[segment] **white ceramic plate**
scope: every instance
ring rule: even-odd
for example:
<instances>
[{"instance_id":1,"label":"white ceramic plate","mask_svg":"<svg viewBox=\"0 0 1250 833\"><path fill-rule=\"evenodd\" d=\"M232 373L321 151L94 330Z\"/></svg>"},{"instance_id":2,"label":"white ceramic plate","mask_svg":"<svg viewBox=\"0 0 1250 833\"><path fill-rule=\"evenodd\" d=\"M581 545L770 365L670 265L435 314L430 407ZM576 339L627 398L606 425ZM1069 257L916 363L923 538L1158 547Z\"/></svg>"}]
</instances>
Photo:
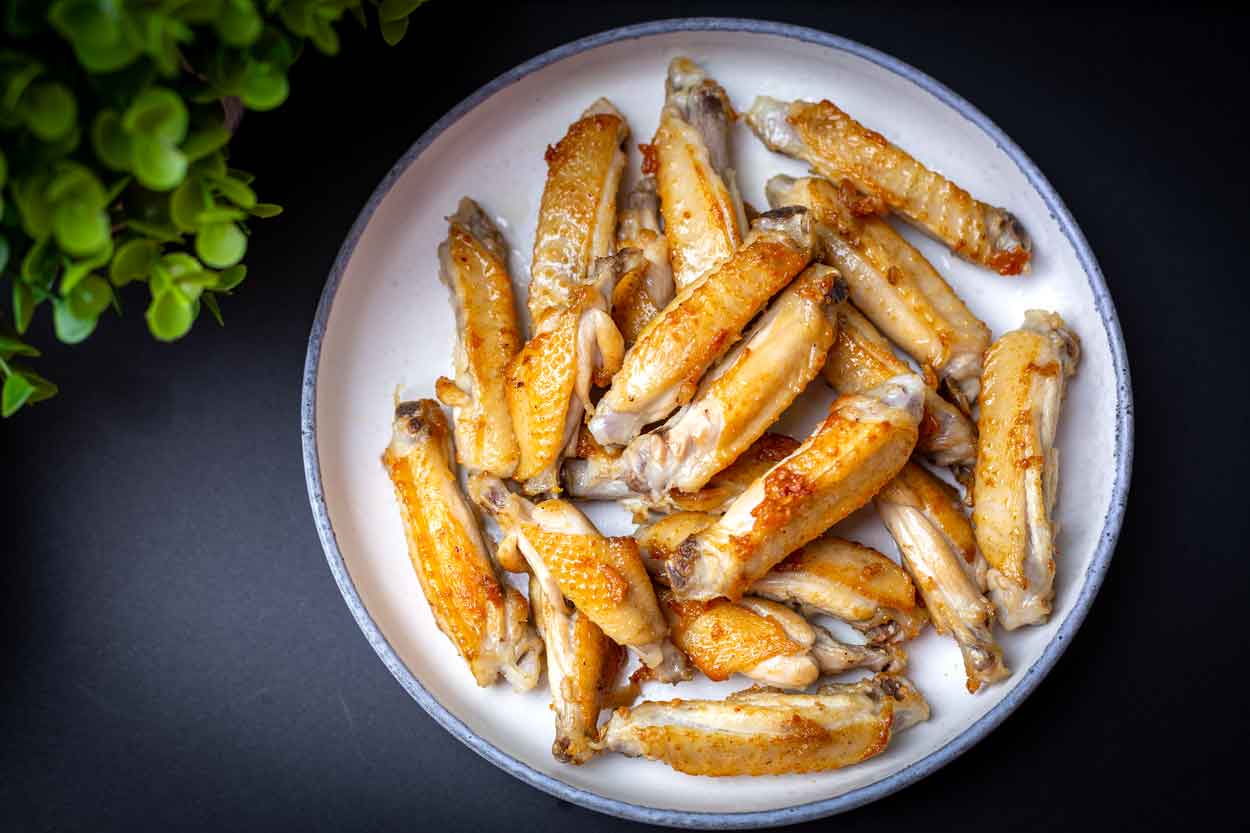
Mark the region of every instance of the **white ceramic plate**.
<instances>
[{"instance_id":1,"label":"white ceramic plate","mask_svg":"<svg viewBox=\"0 0 1250 833\"><path fill-rule=\"evenodd\" d=\"M687 20L656 23L605 33L552 51L512 71L469 98L421 137L381 184L348 236L325 289L309 346L303 405L303 436L309 488L318 528L334 575L359 624L397 679L442 725L486 758L542 790L601 811L645 821L697 827L745 827L791 822L829 814L884 796L952 759L998 724L1036 685L1072 637L1098 588L1119 529L1131 458L1131 401L1126 360L1114 311L1092 254L1057 195L1020 150L972 106L927 76L869 48L814 31L743 20ZM446 234L445 217L467 193L495 216L511 244L519 300L524 298L536 213L545 178L544 152L597 96L608 96L627 117L632 128L631 169L637 177L637 143L652 136L661 104L666 63L684 53L705 66L741 107L759 93L786 99L827 97L990 203L1006 206L1021 219L1034 238L1033 272L1025 278L1003 278L955 259L943 247L907 232L996 335L1020 325L1024 310L1035 306L1059 311L1084 341L1081 365L1070 387L1059 439L1063 462L1058 514L1062 528L1055 609L1049 625L1001 635L1013 677L973 697L965 691L962 665L953 642L929 632L910 646L910 675L932 705L932 720L898 736L886 753L857 767L821 775L712 779L681 775L658 763L607 755L581 767L563 766L551 758L552 721L545 689L518 696L503 684L479 689L432 619L409 561L390 485L378 461L390 434L392 395L432 396L434 378L449 372L454 326L446 291L437 279L436 247ZM802 174L803 166L769 152L738 124L733 146L745 199L764 207L762 185L774 173ZM831 396L818 381L786 417L781 427L802 437L823 412ZM893 555L896 548L869 511L841 524L840 531ZM745 684L744 679L683 684L679 696L720 696ZM626 514L608 505L590 512L607 534L632 532ZM647 694L665 700L674 690L653 684Z\"/></svg>"}]
</instances>

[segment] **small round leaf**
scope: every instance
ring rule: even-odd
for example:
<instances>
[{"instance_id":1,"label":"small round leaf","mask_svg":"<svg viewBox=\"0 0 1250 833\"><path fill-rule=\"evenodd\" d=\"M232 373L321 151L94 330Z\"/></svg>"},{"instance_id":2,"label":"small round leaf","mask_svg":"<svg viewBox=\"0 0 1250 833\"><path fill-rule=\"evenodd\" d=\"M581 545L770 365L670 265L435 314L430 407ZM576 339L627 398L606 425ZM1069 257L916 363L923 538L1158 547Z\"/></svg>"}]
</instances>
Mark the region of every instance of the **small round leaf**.
<instances>
[{"instance_id":1,"label":"small round leaf","mask_svg":"<svg viewBox=\"0 0 1250 833\"><path fill-rule=\"evenodd\" d=\"M97 324L98 315L86 317L77 316L66 299L53 299L53 320L55 334L60 341L67 344L76 344L86 339L94 330Z\"/></svg>"},{"instance_id":2,"label":"small round leaf","mask_svg":"<svg viewBox=\"0 0 1250 833\"><path fill-rule=\"evenodd\" d=\"M54 211L53 231L59 247L69 254L76 256L89 255L100 250L109 241L110 233L107 213L83 198L72 197L58 203Z\"/></svg>"},{"instance_id":3,"label":"small round leaf","mask_svg":"<svg viewBox=\"0 0 1250 833\"><path fill-rule=\"evenodd\" d=\"M147 239L133 239L122 245L115 254L109 269L109 277L113 284L119 287L133 281L146 279L160 254L160 246L157 242Z\"/></svg>"},{"instance_id":4,"label":"small round leaf","mask_svg":"<svg viewBox=\"0 0 1250 833\"><path fill-rule=\"evenodd\" d=\"M289 93L289 84L286 75L267 63L253 61L249 63L240 93L240 97L247 108L259 111L275 109L285 101Z\"/></svg>"},{"instance_id":5,"label":"small round leaf","mask_svg":"<svg viewBox=\"0 0 1250 833\"><path fill-rule=\"evenodd\" d=\"M212 203L203 184L199 177L191 175L173 192L170 198L169 214L174 224L182 232L194 232L201 224L197 215Z\"/></svg>"},{"instance_id":6,"label":"small round leaf","mask_svg":"<svg viewBox=\"0 0 1250 833\"><path fill-rule=\"evenodd\" d=\"M145 136L138 136L133 138L133 164L134 172L140 184L153 190L162 191L170 190L182 182L186 174L188 165L186 157L173 145L158 139Z\"/></svg>"},{"instance_id":7,"label":"small round leaf","mask_svg":"<svg viewBox=\"0 0 1250 833\"><path fill-rule=\"evenodd\" d=\"M128 171L131 166L131 141L121 125L121 118L115 111L106 109L99 113L92 124L91 135L92 146L98 159L108 168L118 171Z\"/></svg>"},{"instance_id":8,"label":"small round leaf","mask_svg":"<svg viewBox=\"0 0 1250 833\"><path fill-rule=\"evenodd\" d=\"M177 340L188 332L194 320L194 316L191 302L176 289L170 288L160 293L154 297L145 315L150 330L157 339L167 342Z\"/></svg>"},{"instance_id":9,"label":"small round leaf","mask_svg":"<svg viewBox=\"0 0 1250 833\"><path fill-rule=\"evenodd\" d=\"M65 301L73 316L80 319L97 318L109 304L112 292L108 283L102 278L97 275L88 275L74 289Z\"/></svg>"},{"instance_id":10,"label":"small round leaf","mask_svg":"<svg viewBox=\"0 0 1250 833\"><path fill-rule=\"evenodd\" d=\"M161 87L150 87L138 95L122 116L122 127L133 136L155 139L167 144L178 144L186 138L189 122L189 115L185 104L180 96L171 90Z\"/></svg>"},{"instance_id":11,"label":"small round leaf","mask_svg":"<svg viewBox=\"0 0 1250 833\"><path fill-rule=\"evenodd\" d=\"M44 81L32 85L23 97L22 107L26 124L37 137L44 141L55 141L69 134L77 123L77 105L73 95L67 87L61 83Z\"/></svg>"},{"instance_id":12,"label":"small round leaf","mask_svg":"<svg viewBox=\"0 0 1250 833\"><path fill-rule=\"evenodd\" d=\"M225 268L235 265L242 259L247 247L246 237L236 224L231 222L205 224L197 233L195 244L196 251L203 263L216 268Z\"/></svg>"}]
</instances>

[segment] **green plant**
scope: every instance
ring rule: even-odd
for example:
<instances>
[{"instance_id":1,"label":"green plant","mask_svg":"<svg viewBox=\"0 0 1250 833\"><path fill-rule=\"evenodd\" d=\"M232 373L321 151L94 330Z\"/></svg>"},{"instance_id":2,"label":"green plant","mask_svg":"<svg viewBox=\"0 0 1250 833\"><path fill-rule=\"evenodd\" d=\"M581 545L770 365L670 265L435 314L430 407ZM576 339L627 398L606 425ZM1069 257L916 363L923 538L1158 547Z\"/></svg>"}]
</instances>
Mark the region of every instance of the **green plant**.
<instances>
[{"instance_id":1,"label":"green plant","mask_svg":"<svg viewBox=\"0 0 1250 833\"><path fill-rule=\"evenodd\" d=\"M3 381L0 411L4 416L56 394L58 388L29 367L40 352L26 340L41 308L49 310L53 334L70 345L88 338L107 308L121 313L121 290L128 285L147 285L146 323L155 338L169 342L185 335L205 308L221 324L220 297L230 294L244 278L250 219L276 216L282 209L257 199L251 175L228 166L228 145L243 110L270 111L287 100L289 70L307 43L327 55L340 50L339 27L348 15L367 27L370 8L388 45L404 37L410 15L424 0L53 0L4 0L5 47L0 49L0 377Z\"/></svg>"}]
</instances>

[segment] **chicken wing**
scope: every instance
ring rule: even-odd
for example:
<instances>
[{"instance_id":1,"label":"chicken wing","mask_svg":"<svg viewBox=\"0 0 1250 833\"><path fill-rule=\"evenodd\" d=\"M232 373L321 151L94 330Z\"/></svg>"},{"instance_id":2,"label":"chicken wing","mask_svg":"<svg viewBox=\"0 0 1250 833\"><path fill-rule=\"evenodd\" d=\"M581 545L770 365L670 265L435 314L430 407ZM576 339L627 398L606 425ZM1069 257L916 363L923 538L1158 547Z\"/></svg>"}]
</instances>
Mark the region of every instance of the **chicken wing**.
<instances>
[{"instance_id":1,"label":"chicken wing","mask_svg":"<svg viewBox=\"0 0 1250 833\"><path fill-rule=\"evenodd\" d=\"M845 297L845 285L839 282L835 291L836 270L817 264L809 267L783 291L729 354L705 376L697 394L660 429L634 438L619 455L594 455L581 460L570 460L565 467L565 479L576 483L578 493L593 494L606 484L622 480L630 492L642 495L652 505L662 505L670 492L695 493L746 451L785 410L820 371L833 341L833 323L827 309L840 297Z\"/></svg>"},{"instance_id":2,"label":"chicken wing","mask_svg":"<svg viewBox=\"0 0 1250 833\"><path fill-rule=\"evenodd\" d=\"M679 56L670 63L665 85L666 99L652 144L643 148L656 175L675 282L679 292L734 255L747 226L730 159L729 126L736 115L724 90L691 60Z\"/></svg>"},{"instance_id":3,"label":"chicken wing","mask_svg":"<svg viewBox=\"0 0 1250 833\"><path fill-rule=\"evenodd\" d=\"M598 719L605 696L619 673L624 657L624 651L608 638L587 616L576 610L570 612L564 598L549 572L535 573L530 576L530 600L538 627L546 645L548 676L556 727L552 755L563 763L582 764L597 753Z\"/></svg>"},{"instance_id":4,"label":"chicken wing","mask_svg":"<svg viewBox=\"0 0 1250 833\"><path fill-rule=\"evenodd\" d=\"M638 249L625 249L613 255L595 260L588 278L571 293L564 308L548 310L536 324L535 334L507 368L505 393L521 455L514 476L527 494L559 491L558 477L560 462L574 444L585 413L590 407L591 383L604 384L619 367L624 351L622 338L608 312L608 298L614 284L624 276L640 273L647 268L647 260Z\"/></svg>"},{"instance_id":5,"label":"chicken wing","mask_svg":"<svg viewBox=\"0 0 1250 833\"><path fill-rule=\"evenodd\" d=\"M982 368L982 357L992 338L988 327L976 318L929 262L885 221L875 216L857 216L856 205L864 199L848 182L838 186L816 177L797 179L778 175L767 183L766 192L771 206L796 205L808 208L817 227L827 262L838 268L849 284L851 299L860 310L921 365L940 378L967 414L977 395Z\"/></svg>"},{"instance_id":6,"label":"chicken wing","mask_svg":"<svg viewBox=\"0 0 1250 833\"><path fill-rule=\"evenodd\" d=\"M911 371L908 365L894 353L888 341L850 302L837 305L833 312L837 319L835 341L823 369L826 380L840 394L858 393L876 386L894 376ZM976 457L976 431L974 423L960 410L942 397L932 388L927 387L924 394L924 415L921 422L917 451L939 466L950 467L958 480L969 486Z\"/></svg>"},{"instance_id":7,"label":"chicken wing","mask_svg":"<svg viewBox=\"0 0 1250 833\"><path fill-rule=\"evenodd\" d=\"M442 376L435 382L438 400L452 408L456 450L459 463L472 471L483 471L499 477L510 477L516 469L519 453L505 396L505 369L519 349L521 342L507 262L507 246L497 227L473 200L463 197L456 213L450 217L448 238L439 248L440 278L449 289L457 323L458 339L454 354L455 381Z\"/></svg>"},{"instance_id":8,"label":"chicken wing","mask_svg":"<svg viewBox=\"0 0 1250 833\"><path fill-rule=\"evenodd\" d=\"M612 316L623 337L626 348L632 345L642 330L674 297L674 286L667 237L660 231L655 179L645 176L629 195L618 217L617 240L618 249L635 248L641 251L647 260L646 271L631 273L617 283L612 296Z\"/></svg>"},{"instance_id":9,"label":"chicken wing","mask_svg":"<svg viewBox=\"0 0 1250 833\"><path fill-rule=\"evenodd\" d=\"M438 627L454 644L480 686L489 686L501 674L519 691L535 687L542 670L542 642L528 622L529 610L525 598L497 576L476 516L462 495L452 469L454 454L450 430L440 406L431 399L399 403L395 409L392 439L381 459L395 488L410 558Z\"/></svg>"},{"instance_id":10,"label":"chicken wing","mask_svg":"<svg viewBox=\"0 0 1250 833\"><path fill-rule=\"evenodd\" d=\"M760 216L742 245L730 259L679 294L645 329L629 350L610 388L597 405L588 427L597 441L606 446L627 444L648 424L664 418L692 399L705 372L738 341L742 329L774 294L790 282L811 260L815 239L805 210L787 209Z\"/></svg>"},{"instance_id":11,"label":"chicken wing","mask_svg":"<svg viewBox=\"0 0 1250 833\"><path fill-rule=\"evenodd\" d=\"M951 635L958 644L964 659L968 691L975 692L983 685L1006 678L1011 673L1003 663L1002 652L993 637L994 608L978 589L978 577L985 569L977 553L969 523L952 491L920 466L910 462L895 479L878 493L874 502L879 514L899 548L906 566L920 591L935 628L939 633Z\"/></svg>"},{"instance_id":12,"label":"chicken wing","mask_svg":"<svg viewBox=\"0 0 1250 833\"><path fill-rule=\"evenodd\" d=\"M1067 377L1074 373L1080 354L1079 340L1056 313L1030 309L1021 328L1003 335L987 354L985 389L979 420L980 440L974 490L976 540L990 567L987 576L988 590L1004 626L1009 629L1045 622L1050 613L1054 592L1056 523L1052 516L1058 481L1058 450L1053 445Z\"/></svg>"},{"instance_id":13,"label":"chicken wing","mask_svg":"<svg viewBox=\"0 0 1250 833\"><path fill-rule=\"evenodd\" d=\"M734 694L722 701L695 700L651 701L616 710L602 731L601 748L634 757L643 756L664 762L676 770L693 775L725 776L806 773L837 769L869 759L885 750L893 734L928 719L930 708L906 678L888 673L854 683L825 685L815 694L799 694L753 689Z\"/></svg>"},{"instance_id":14,"label":"chicken wing","mask_svg":"<svg viewBox=\"0 0 1250 833\"><path fill-rule=\"evenodd\" d=\"M599 99L573 124L560 142L546 150L548 174L541 201L532 257L528 304L532 324L535 328L549 310L567 308L572 296L582 283L594 259L611 254L615 249L616 203L620 180L626 160L623 145L630 133L625 118L605 99Z\"/></svg>"},{"instance_id":15,"label":"chicken wing","mask_svg":"<svg viewBox=\"0 0 1250 833\"><path fill-rule=\"evenodd\" d=\"M825 614L846 622L861 632L874 644L915 639L928 620L923 608L918 606L914 586L907 573L895 562L873 549L842 538L824 535L789 556L753 584L749 592L769 599L794 605L808 615ZM640 548L649 554L650 550L640 540Z\"/></svg>"},{"instance_id":16,"label":"chicken wing","mask_svg":"<svg viewBox=\"0 0 1250 833\"><path fill-rule=\"evenodd\" d=\"M866 393L840 397L835 401L827 418L795 452L768 471L735 500L717 522L687 539L664 567L670 583L679 599L739 598L749 586L787 556L866 503L900 470L916 444L925 384L916 375L904 375Z\"/></svg>"},{"instance_id":17,"label":"chicken wing","mask_svg":"<svg viewBox=\"0 0 1250 833\"><path fill-rule=\"evenodd\" d=\"M634 539L627 537L603 537L581 511L567 501L551 500L535 505L508 490L497 478L475 478L473 487L476 499L494 515L505 535L499 546L499 560L506 565L516 563L518 552L534 576L548 576L566 598L615 642L634 651L645 665L666 681L689 678L685 661L666 638L668 629Z\"/></svg>"},{"instance_id":18,"label":"chicken wing","mask_svg":"<svg viewBox=\"0 0 1250 833\"><path fill-rule=\"evenodd\" d=\"M750 127L770 149L807 162L819 173L836 181L845 177L876 200L948 246L956 255L1007 276L1027 271L1031 255L1031 240L1016 218L1006 210L975 200L967 191L927 167L877 133L862 126L827 99L818 103L799 101L789 103L758 96L745 118Z\"/></svg>"}]
</instances>

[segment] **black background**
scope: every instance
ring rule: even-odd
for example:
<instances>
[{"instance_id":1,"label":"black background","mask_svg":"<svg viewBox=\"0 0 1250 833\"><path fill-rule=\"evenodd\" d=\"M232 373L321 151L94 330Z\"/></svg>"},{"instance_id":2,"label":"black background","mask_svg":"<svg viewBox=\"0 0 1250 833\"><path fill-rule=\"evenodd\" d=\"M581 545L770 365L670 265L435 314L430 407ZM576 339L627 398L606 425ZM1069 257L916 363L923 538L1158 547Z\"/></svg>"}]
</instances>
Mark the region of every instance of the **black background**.
<instances>
[{"instance_id":1,"label":"black background","mask_svg":"<svg viewBox=\"0 0 1250 833\"><path fill-rule=\"evenodd\" d=\"M1240 788L1250 724L1238 682L1247 645L1244 612L1250 579L1246 471L1247 183L1247 21L1210 12L897 8L888 5L648 3L488 7L440 0L415 13L408 39L396 50L349 30L340 59L307 55L295 70L291 100L277 113L249 116L235 145L234 164L258 172L260 195L288 207L282 218L254 224L248 283L225 305L226 329L205 320L178 345L161 346L147 338L137 297L122 321L106 314L98 333L77 349L55 345L42 319L43 372L61 384L63 395L0 426L4 489L0 575L0 828L16 830L408 830L412 829L617 830L632 826L554 800L501 773L438 728L394 682L358 631L328 573L308 510L298 436L300 380L307 336L326 272L360 206L392 163L434 120L486 81L544 50L614 25L689 14L760 16L804 24L856 39L908 61L968 97L1021 145L1062 194L1097 253L1115 299L1130 352L1137 416L1136 464L1127 518L1110 574L1081 632L1045 683L1000 729L949 767L898 794L809 829L922 830L975 824L992 830L1230 828L1245 820Z\"/></svg>"}]
</instances>

